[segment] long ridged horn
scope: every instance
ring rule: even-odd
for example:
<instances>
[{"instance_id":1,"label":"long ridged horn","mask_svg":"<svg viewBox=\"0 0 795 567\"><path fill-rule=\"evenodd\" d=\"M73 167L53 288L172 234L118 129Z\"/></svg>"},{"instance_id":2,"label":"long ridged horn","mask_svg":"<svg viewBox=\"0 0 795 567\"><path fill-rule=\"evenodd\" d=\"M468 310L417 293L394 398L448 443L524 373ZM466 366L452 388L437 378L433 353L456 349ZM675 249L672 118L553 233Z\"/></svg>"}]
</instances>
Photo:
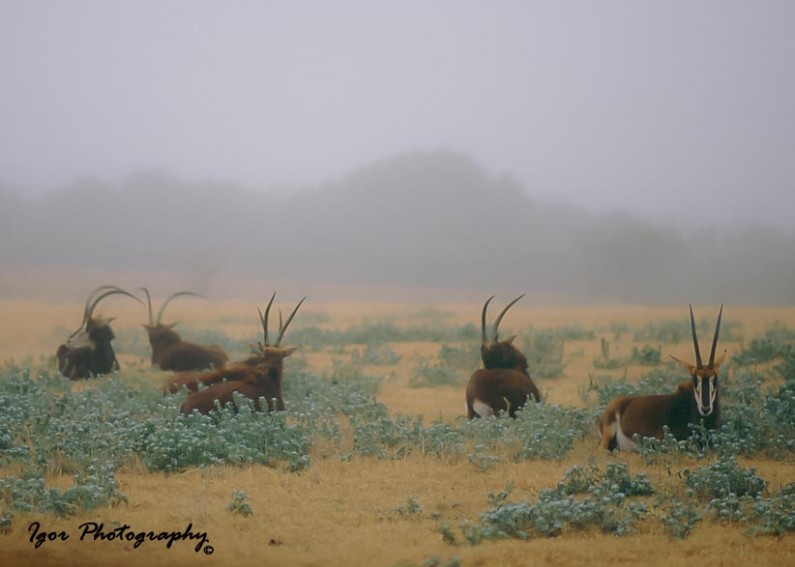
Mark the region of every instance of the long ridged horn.
<instances>
[{"instance_id":1,"label":"long ridged horn","mask_svg":"<svg viewBox=\"0 0 795 567\"><path fill-rule=\"evenodd\" d=\"M88 314L87 321L90 321L93 316L94 310L102 299L111 295L119 294L125 295L134 299L140 303L143 304L139 298L128 292L120 288L110 289L111 290L106 291L95 298L89 310Z\"/></svg>"},{"instance_id":2,"label":"long ridged horn","mask_svg":"<svg viewBox=\"0 0 795 567\"><path fill-rule=\"evenodd\" d=\"M276 292L274 292L266 308L264 316L258 307L257 307L260 318L263 328L264 335L263 346L269 346L268 333L268 325L269 313L276 294Z\"/></svg>"},{"instance_id":3,"label":"long ridged horn","mask_svg":"<svg viewBox=\"0 0 795 567\"><path fill-rule=\"evenodd\" d=\"M709 359L708 369L714 369L714 363L720 328L722 315L723 304L721 304L717 321Z\"/></svg>"},{"instance_id":4,"label":"long ridged horn","mask_svg":"<svg viewBox=\"0 0 795 567\"><path fill-rule=\"evenodd\" d=\"M487 299L483 306L482 311L481 317L482 339L482 343L486 344L488 341L486 329L486 320L487 308L491 300L494 299L494 295L493 295Z\"/></svg>"},{"instance_id":5,"label":"long ridged horn","mask_svg":"<svg viewBox=\"0 0 795 567\"><path fill-rule=\"evenodd\" d=\"M697 369L702 369L703 365L697 337L696 325L692 308L692 305L690 305L691 331L695 352Z\"/></svg>"},{"instance_id":6,"label":"long ridged horn","mask_svg":"<svg viewBox=\"0 0 795 567\"><path fill-rule=\"evenodd\" d=\"M143 291L146 297L147 301L148 312L149 324L150 328L155 326L153 315L151 300L150 293L146 287L138 288Z\"/></svg>"},{"instance_id":7,"label":"long ridged horn","mask_svg":"<svg viewBox=\"0 0 795 567\"><path fill-rule=\"evenodd\" d=\"M162 316L166 307L170 301L174 299L179 296L183 296L188 295L206 299L205 297L199 294L193 292L187 291L180 291L173 294L165 300L160 309L158 313L157 317L155 321L155 325L160 325Z\"/></svg>"},{"instance_id":8,"label":"long ridged horn","mask_svg":"<svg viewBox=\"0 0 795 567\"><path fill-rule=\"evenodd\" d=\"M274 346L278 347L287 329L294 317L300 307L306 299L304 296L298 303L295 307L290 315L282 327L281 320L281 311L280 314L280 328L279 335L276 342Z\"/></svg>"},{"instance_id":9,"label":"long ridged horn","mask_svg":"<svg viewBox=\"0 0 795 567\"><path fill-rule=\"evenodd\" d=\"M108 285L102 285L94 289L89 295L86 301L84 308L83 320L77 330L70 334L69 338L72 338L85 328L90 318L91 305L98 293L104 290L113 289L121 289L116 286Z\"/></svg>"},{"instance_id":10,"label":"long ridged horn","mask_svg":"<svg viewBox=\"0 0 795 567\"><path fill-rule=\"evenodd\" d=\"M495 344L498 340L498 331L499 325L502 319L509 309L516 303L526 295L522 294L509 303L502 311L499 315L495 321L493 330L494 340Z\"/></svg>"}]
</instances>

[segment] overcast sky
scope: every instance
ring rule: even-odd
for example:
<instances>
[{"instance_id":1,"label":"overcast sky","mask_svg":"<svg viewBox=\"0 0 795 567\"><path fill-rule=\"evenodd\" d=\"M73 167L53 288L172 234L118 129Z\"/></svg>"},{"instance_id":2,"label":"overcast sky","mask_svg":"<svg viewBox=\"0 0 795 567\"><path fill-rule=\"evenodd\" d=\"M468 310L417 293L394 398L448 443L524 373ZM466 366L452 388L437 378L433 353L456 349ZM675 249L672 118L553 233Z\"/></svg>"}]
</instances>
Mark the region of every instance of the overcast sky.
<instances>
[{"instance_id":1,"label":"overcast sky","mask_svg":"<svg viewBox=\"0 0 795 567\"><path fill-rule=\"evenodd\" d=\"M97 1L0 0L0 183L37 193L63 187L82 175L117 181L140 168L162 167L188 180L230 179L255 189L276 184L316 185L360 166L404 151L449 149L470 153L489 173L514 175L532 197L570 202L595 211L624 209L655 218L722 225L744 218L788 227L795 210L795 1L562 1L362 0L255 2L177 0Z\"/></svg>"}]
</instances>

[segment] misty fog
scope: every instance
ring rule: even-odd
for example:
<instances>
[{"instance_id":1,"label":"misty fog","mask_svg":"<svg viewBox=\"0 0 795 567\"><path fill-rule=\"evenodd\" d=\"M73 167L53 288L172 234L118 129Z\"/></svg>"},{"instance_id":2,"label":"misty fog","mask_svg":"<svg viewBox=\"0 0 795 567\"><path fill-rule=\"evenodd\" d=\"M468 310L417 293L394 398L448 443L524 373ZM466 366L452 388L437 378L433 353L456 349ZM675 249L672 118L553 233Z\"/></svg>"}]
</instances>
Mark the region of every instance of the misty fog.
<instances>
[{"instance_id":1,"label":"misty fog","mask_svg":"<svg viewBox=\"0 0 795 567\"><path fill-rule=\"evenodd\" d=\"M120 186L93 178L79 181L67 189L34 201L10 192L0 193L0 260L3 265L124 270L189 272L201 280L202 291L213 290L213 280L233 275L261 279L266 287L274 281L439 288L439 300L445 300L444 290L525 292L583 301L682 302L788 303L795 300L795 238L765 227L735 227L706 224L688 234L675 227L648 223L625 213L595 214L573 207L546 204L528 198L515 178L489 176L466 154L441 152L404 154L365 166L327 185L276 195L249 192L231 183L190 183L163 172L147 172L131 176Z\"/></svg>"},{"instance_id":2,"label":"misty fog","mask_svg":"<svg viewBox=\"0 0 795 567\"><path fill-rule=\"evenodd\" d=\"M113 273L173 274L199 291L221 290L232 275L261 281L268 290L277 282L462 290L479 296L502 290L575 301L792 303L795 299L795 187L795 147L794 3L785 1L704 0L695 3L511 1L273 2L174 0L169 2L77 0L66 3L6 0L0 6L0 294L33 293L26 281L45 273L85 292L86 283L66 278L85 269L103 283Z\"/></svg>"}]
</instances>

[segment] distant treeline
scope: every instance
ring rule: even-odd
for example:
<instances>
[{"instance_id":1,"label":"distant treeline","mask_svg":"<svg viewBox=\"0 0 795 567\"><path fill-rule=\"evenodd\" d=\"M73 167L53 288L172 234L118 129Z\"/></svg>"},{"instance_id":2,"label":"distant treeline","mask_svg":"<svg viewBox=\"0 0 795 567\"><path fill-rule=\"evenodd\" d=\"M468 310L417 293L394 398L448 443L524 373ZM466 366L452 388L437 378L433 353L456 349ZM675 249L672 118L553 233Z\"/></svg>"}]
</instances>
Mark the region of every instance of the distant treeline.
<instances>
[{"instance_id":1,"label":"distant treeline","mask_svg":"<svg viewBox=\"0 0 795 567\"><path fill-rule=\"evenodd\" d=\"M183 270L211 274L231 270L246 276L271 276L337 283L408 285L459 289L566 294L585 300L641 302L719 302L782 304L795 302L795 238L763 227L725 226L693 210L690 224L695 228L686 236L672 226L653 225L627 214L593 215L573 207L547 205L533 201L513 178L488 176L468 156L447 152L406 154L365 167L325 186L275 194L255 192L224 182L188 183L163 173L137 174L118 184L86 179L40 200L27 199L13 191L0 189L0 265Z\"/></svg>"}]
</instances>

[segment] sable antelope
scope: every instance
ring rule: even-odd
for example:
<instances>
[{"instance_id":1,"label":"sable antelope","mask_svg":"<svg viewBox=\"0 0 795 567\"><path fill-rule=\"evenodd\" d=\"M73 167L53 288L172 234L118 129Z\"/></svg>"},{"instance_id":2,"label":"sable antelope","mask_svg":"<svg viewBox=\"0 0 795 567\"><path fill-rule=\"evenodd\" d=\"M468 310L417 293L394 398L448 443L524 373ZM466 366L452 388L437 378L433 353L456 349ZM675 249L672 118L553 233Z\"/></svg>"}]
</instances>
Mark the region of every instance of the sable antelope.
<instances>
[{"instance_id":1,"label":"sable antelope","mask_svg":"<svg viewBox=\"0 0 795 567\"><path fill-rule=\"evenodd\" d=\"M214 407L216 399L223 406L233 400L233 393L237 392L246 397L252 399L256 410L261 410L259 399L266 398L269 411L283 411L285 408L282 396L283 361L299 347L282 347L281 342L288 327L300 307L306 298L300 300L284 323L279 312L279 332L274 345L269 344L268 327L269 313L275 297L275 292L267 305L264 315L258 310L265 338L254 348L251 356L245 361L228 365L221 368L192 377L177 377L170 389L184 385L195 392L188 396L181 407L181 411L187 414L197 409L202 414L208 414ZM199 383L210 386L206 389L197 392Z\"/></svg>"},{"instance_id":2,"label":"sable antelope","mask_svg":"<svg viewBox=\"0 0 795 567\"><path fill-rule=\"evenodd\" d=\"M633 441L633 436L663 438L665 425L677 440L684 440L691 435L690 425L702 423L706 429L712 430L720 427L720 408L718 394L718 371L725 358L725 351L717 360L715 357L720 328L723 305L721 305L717 320L708 363L705 367L702 362L692 305L690 309L691 328L696 360L695 366L670 355L675 361L688 370L692 381L681 383L674 394L615 398L605 408L600 421L601 448L611 450L639 450L638 444Z\"/></svg>"},{"instance_id":3,"label":"sable antelope","mask_svg":"<svg viewBox=\"0 0 795 567\"><path fill-rule=\"evenodd\" d=\"M140 303L140 299L119 287L108 285L102 285L92 291L85 304L82 323L68 338L66 342L58 347L56 355L59 371L63 376L74 380L107 373L119 369L119 365L111 343L115 336L110 326L111 318L106 319L99 316L94 317L94 311L101 300L111 295L118 294L125 295L134 299Z\"/></svg>"},{"instance_id":4,"label":"sable antelope","mask_svg":"<svg viewBox=\"0 0 795 567\"><path fill-rule=\"evenodd\" d=\"M471 377L466 390L466 406L468 418L492 416L506 409L511 417L515 417L516 411L524 405L530 395L537 403L540 399L539 392L527 371L528 365L526 357L513 345L515 335L499 342L498 333L500 322L508 310L525 295L520 295L505 307L494 322L493 329L493 339L489 342L486 329L486 320L487 308L494 295L484 303L481 316L482 341L481 348L481 356L483 367L475 371Z\"/></svg>"},{"instance_id":5,"label":"sable antelope","mask_svg":"<svg viewBox=\"0 0 795 567\"><path fill-rule=\"evenodd\" d=\"M183 291L174 293L163 302L156 319L153 316L151 299L148 289L143 286L142 290L146 295L149 319L149 324L142 325L147 331L152 351L152 364L157 365L163 370L183 371L202 370L212 367L217 368L228 362L228 356L221 348L215 345L203 346L182 340L181 336L173 330L177 323L165 324L161 322L164 311L169 302L179 296L188 295L198 297L203 297L193 292Z\"/></svg>"}]
</instances>

